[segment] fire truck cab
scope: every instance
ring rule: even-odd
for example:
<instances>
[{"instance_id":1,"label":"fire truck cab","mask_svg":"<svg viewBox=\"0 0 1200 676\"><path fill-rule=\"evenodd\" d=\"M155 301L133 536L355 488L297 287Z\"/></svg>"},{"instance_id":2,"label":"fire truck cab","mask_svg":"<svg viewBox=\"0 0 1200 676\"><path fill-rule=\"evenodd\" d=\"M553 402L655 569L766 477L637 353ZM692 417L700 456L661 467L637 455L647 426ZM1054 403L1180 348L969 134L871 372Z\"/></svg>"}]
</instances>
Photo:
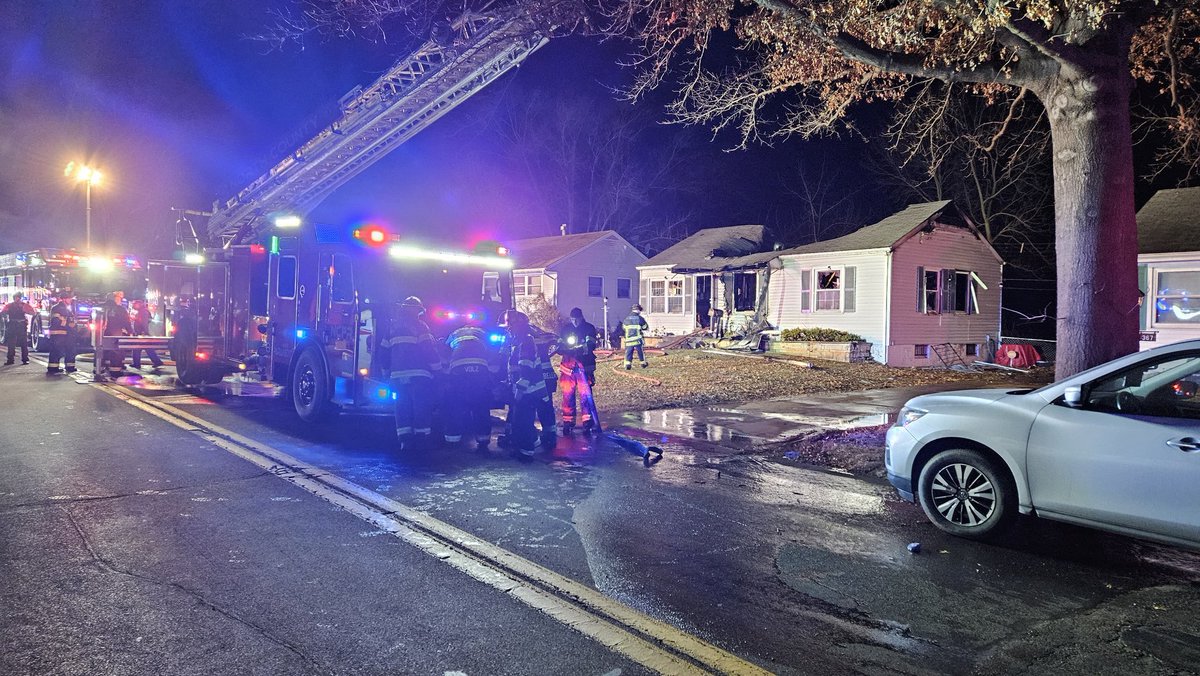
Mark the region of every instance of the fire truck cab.
<instances>
[{"instance_id":1,"label":"fire truck cab","mask_svg":"<svg viewBox=\"0 0 1200 676\"><path fill-rule=\"evenodd\" d=\"M469 251L446 250L400 239L380 226L347 227L299 224L271 231L263 242L229 247L206 254L207 260L197 264L153 262L150 266L150 300L170 342L182 384L216 383L233 373L235 389L269 390L289 398L299 417L311 423L337 411L390 415L394 407L389 378L380 361L380 343L387 337L388 323L403 300L414 295L427 307L426 320L437 341L468 322L492 330L511 305L511 261L500 246L487 246Z\"/></svg>"}]
</instances>

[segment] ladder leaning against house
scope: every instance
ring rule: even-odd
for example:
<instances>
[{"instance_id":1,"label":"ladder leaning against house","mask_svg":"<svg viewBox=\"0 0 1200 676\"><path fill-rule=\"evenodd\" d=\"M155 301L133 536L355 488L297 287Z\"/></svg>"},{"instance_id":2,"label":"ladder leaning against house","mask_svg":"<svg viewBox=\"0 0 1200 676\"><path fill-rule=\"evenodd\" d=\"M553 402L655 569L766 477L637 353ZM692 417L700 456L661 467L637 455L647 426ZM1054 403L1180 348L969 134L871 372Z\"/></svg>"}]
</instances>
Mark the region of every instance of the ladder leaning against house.
<instances>
[{"instance_id":1,"label":"ladder leaning against house","mask_svg":"<svg viewBox=\"0 0 1200 676\"><path fill-rule=\"evenodd\" d=\"M968 367L968 365L959 353L956 347L952 343L932 344L931 349L946 368L952 368L956 366Z\"/></svg>"}]
</instances>

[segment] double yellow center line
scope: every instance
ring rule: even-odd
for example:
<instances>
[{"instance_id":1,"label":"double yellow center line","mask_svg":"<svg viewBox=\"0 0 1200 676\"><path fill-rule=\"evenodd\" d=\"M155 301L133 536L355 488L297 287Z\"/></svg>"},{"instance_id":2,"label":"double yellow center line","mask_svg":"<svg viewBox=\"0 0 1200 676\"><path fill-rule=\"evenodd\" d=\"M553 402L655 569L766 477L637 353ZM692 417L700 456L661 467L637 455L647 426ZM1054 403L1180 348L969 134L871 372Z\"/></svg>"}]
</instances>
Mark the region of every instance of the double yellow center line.
<instances>
[{"instance_id":1,"label":"double yellow center line","mask_svg":"<svg viewBox=\"0 0 1200 676\"><path fill-rule=\"evenodd\" d=\"M122 386L96 384L100 389L135 407L202 438L227 451L334 504L466 574L542 612L637 663L662 674L770 674L767 670L614 600L593 589L437 519L257 441L204 420L167 403L156 401Z\"/></svg>"}]
</instances>

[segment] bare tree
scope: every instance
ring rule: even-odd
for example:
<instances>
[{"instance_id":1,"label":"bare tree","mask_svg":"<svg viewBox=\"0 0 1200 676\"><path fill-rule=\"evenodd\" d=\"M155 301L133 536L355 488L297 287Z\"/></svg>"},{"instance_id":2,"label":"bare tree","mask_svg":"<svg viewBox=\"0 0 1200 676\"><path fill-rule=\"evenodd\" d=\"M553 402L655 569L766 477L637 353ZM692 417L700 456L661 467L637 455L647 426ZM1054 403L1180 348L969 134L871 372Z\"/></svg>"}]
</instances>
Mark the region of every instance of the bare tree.
<instances>
[{"instance_id":1,"label":"bare tree","mask_svg":"<svg viewBox=\"0 0 1200 676\"><path fill-rule=\"evenodd\" d=\"M958 86L929 80L917 87L906 106L898 108L886 133L889 142L876 158L876 171L906 199L936 200L953 199L980 227L985 237L1001 252L1009 263L1038 272L1053 269L1053 204L1049 129L1043 108L1024 90L1001 92L990 100L962 94Z\"/></svg>"},{"instance_id":2,"label":"bare tree","mask_svg":"<svg viewBox=\"0 0 1200 676\"><path fill-rule=\"evenodd\" d=\"M637 243L651 244L678 230L692 216L687 197L701 191L695 166L695 148L689 134L656 134L654 120L644 108L612 105L611 99L603 101L586 94L564 95L542 90L497 100L492 126L503 140L507 156L515 158L536 190L547 213L556 215L556 222L566 223L571 232L615 230Z\"/></svg>"}]
</instances>

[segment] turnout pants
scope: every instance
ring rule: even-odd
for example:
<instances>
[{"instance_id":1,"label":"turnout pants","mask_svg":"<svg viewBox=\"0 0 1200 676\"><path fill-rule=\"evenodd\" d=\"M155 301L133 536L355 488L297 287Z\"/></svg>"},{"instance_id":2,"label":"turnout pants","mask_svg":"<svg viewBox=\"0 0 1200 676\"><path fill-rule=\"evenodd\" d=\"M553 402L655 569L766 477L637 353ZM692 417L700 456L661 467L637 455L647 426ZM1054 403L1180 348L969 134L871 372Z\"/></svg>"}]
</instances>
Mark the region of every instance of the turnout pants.
<instances>
[{"instance_id":1,"label":"turnout pants","mask_svg":"<svg viewBox=\"0 0 1200 676\"><path fill-rule=\"evenodd\" d=\"M486 444L490 442L491 432L491 422L490 411L492 396L490 374L482 367L475 367L478 371L453 372L449 375L442 408L442 416L445 441L449 443L458 442L466 435L478 444Z\"/></svg>"},{"instance_id":2,"label":"turnout pants","mask_svg":"<svg viewBox=\"0 0 1200 676\"><path fill-rule=\"evenodd\" d=\"M407 440L417 437L426 437L432 433L432 421L435 395L432 378L419 376L392 380L392 387L395 398L395 408L396 430L399 439Z\"/></svg>"},{"instance_id":3,"label":"turnout pants","mask_svg":"<svg viewBox=\"0 0 1200 676\"><path fill-rule=\"evenodd\" d=\"M548 395L542 393L539 395L528 395L517 397L510 410L510 420L513 445L519 451L531 452L535 450L539 436L535 421L548 410L550 414L548 430L543 420L542 442L544 447L548 437L551 443L548 447L552 448L557 439L553 411L553 405Z\"/></svg>"},{"instance_id":4,"label":"turnout pants","mask_svg":"<svg viewBox=\"0 0 1200 676\"><path fill-rule=\"evenodd\" d=\"M10 364L14 363L15 350L19 345L21 353L21 359L23 363L28 362L28 337L27 330L23 327L18 327L14 329L11 324L6 335L7 355L6 363Z\"/></svg>"},{"instance_id":5,"label":"turnout pants","mask_svg":"<svg viewBox=\"0 0 1200 676\"><path fill-rule=\"evenodd\" d=\"M588 400L591 396L590 384L594 382L594 372L589 373L580 362L569 363L565 358L560 371L559 384L562 394L562 420L565 425L572 426L576 424L578 411L578 419L585 427L591 424L591 405Z\"/></svg>"},{"instance_id":6,"label":"turnout pants","mask_svg":"<svg viewBox=\"0 0 1200 676\"><path fill-rule=\"evenodd\" d=\"M48 371L57 372L60 367L60 363L64 363L67 373L76 371L75 362L76 352L72 335L51 335L48 359Z\"/></svg>"},{"instance_id":7,"label":"turnout pants","mask_svg":"<svg viewBox=\"0 0 1200 676\"><path fill-rule=\"evenodd\" d=\"M625 349L625 355L624 364L627 368L632 365L633 358L635 351L640 362L644 367L647 363L644 354L644 346L640 343L636 345L627 345Z\"/></svg>"}]
</instances>

